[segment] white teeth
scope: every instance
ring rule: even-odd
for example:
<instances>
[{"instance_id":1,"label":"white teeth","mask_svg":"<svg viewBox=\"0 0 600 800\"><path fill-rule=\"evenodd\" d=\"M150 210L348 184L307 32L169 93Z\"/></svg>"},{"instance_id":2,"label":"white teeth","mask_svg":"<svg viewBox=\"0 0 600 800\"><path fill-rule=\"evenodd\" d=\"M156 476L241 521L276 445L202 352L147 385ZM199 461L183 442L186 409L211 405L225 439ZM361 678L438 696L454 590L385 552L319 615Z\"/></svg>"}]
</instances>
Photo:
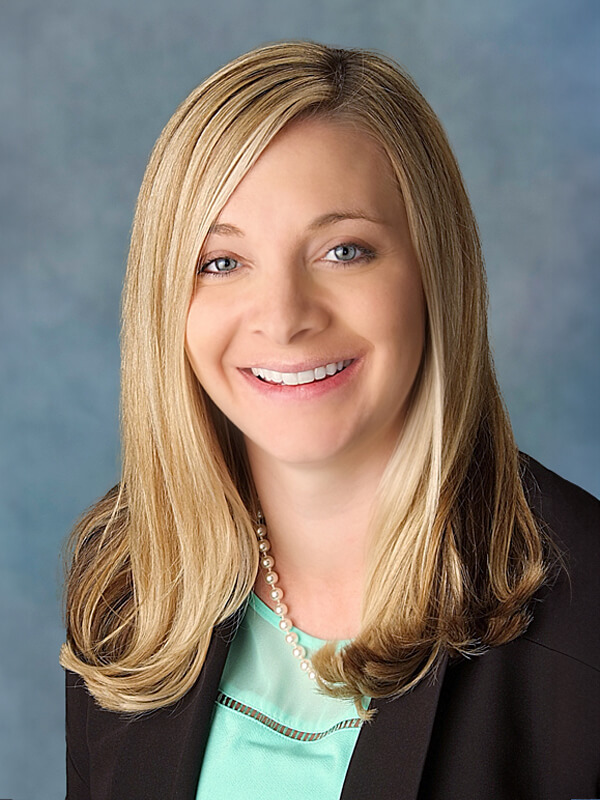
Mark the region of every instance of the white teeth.
<instances>
[{"instance_id":1,"label":"white teeth","mask_svg":"<svg viewBox=\"0 0 600 800\"><path fill-rule=\"evenodd\" d=\"M253 374L267 382L292 386L306 384L325 379L326 377L334 375L352 363L352 358L344 361L334 362L310 370L306 370L295 373L288 373L271 370L264 368L250 368Z\"/></svg>"}]
</instances>

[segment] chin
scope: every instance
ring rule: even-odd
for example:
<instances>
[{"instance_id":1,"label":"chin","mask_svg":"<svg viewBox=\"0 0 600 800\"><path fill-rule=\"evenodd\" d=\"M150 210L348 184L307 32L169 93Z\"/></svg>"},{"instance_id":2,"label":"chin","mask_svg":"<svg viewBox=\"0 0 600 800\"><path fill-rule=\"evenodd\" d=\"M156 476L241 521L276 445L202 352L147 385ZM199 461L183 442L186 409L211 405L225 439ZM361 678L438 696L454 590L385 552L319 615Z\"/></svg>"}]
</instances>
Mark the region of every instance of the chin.
<instances>
[{"instance_id":1,"label":"chin","mask_svg":"<svg viewBox=\"0 0 600 800\"><path fill-rule=\"evenodd\" d=\"M348 451L348 444L338 440L330 441L312 431L311 433L299 436L290 437L289 434L280 436L272 435L261 441L261 437L245 437L248 450L261 453L265 458L284 464L302 466L312 466L332 464L338 458L343 458L344 453Z\"/></svg>"}]
</instances>

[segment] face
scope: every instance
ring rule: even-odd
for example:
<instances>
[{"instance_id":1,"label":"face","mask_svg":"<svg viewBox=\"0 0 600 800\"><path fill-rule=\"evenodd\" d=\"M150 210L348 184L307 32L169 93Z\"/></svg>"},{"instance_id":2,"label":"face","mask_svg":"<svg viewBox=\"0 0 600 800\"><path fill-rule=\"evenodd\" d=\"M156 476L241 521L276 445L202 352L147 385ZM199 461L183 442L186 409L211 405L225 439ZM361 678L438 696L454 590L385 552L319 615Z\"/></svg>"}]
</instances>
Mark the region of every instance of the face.
<instances>
[{"instance_id":1,"label":"face","mask_svg":"<svg viewBox=\"0 0 600 800\"><path fill-rule=\"evenodd\" d=\"M408 399L423 354L425 309L419 269L409 236L405 210L387 158L367 135L335 121L313 120L293 123L275 138L235 190L211 230L200 258L196 285L187 320L186 353L199 382L218 407L244 435L250 455L298 465L322 466L355 462L389 452L402 429Z\"/></svg>"}]
</instances>

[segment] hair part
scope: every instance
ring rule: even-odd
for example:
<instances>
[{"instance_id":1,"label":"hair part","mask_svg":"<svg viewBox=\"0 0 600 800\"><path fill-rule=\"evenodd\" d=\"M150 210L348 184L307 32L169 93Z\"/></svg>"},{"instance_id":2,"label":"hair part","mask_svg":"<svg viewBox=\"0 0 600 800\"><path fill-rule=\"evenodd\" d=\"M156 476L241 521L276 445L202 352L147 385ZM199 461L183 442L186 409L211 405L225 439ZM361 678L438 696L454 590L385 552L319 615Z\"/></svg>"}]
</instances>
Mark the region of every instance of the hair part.
<instances>
[{"instance_id":1,"label":"hair part","mask_svg":"<svg viewBox=\"0 0 600 800\"><path fill-rule=\"evenodd\" d=\"M241 180L279 131L294 121L313 116L356 127L375 140L388 157L405 204L412 241L420 267L427 309L426 345L405 428L384 475L375 505L361 628L355 640L340 651L329 645L313 656L323 692L355 699L395 695L408 691L432 669L441 653L474 654L517 637L528 626L528 603L546 577L544 538L523 495L517 450L495 378L487 335L487 295L478 231L458 167L438 119L413 82L393 61L369 51L334 49L305 41L264 46L229 63L192 92L168 123L152 151L136 207L123 302L122 359L122 423L123 463L121 483L86 514L72 534L72 559L66 587L67 641L61 652L61 664L81 674L99 703L110 710L142 711L173 703L190 689L200 673L213 630L244 603L256 579L259 557L251 522L257 501L240 436L200 388L184 353L185 325L199 255L210 227Z\"/></svg>"}]
</instances>

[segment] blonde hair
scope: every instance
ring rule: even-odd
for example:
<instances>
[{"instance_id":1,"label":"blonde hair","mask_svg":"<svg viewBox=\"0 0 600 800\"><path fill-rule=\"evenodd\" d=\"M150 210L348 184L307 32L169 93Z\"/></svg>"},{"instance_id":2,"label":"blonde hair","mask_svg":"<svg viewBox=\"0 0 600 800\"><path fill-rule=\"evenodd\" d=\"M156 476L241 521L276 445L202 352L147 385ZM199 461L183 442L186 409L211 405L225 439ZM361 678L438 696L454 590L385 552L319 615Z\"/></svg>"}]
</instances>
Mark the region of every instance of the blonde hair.
<instances>
[{"instance_id":1,"label":"blonde hair","mask_svg":"<svg viewBox=\"0 0 600 800\"><path fill-rule=\"evenodd\" d=\"M477 229L461 176L440 123L412 81L394 62L368 51L333 49L310 42L266 45L234 60L197 87L175 112L154 147L142 185L135 214L124 296L122 347L122 481L84 516L72 534L72 556L66 590L67 641L61 652L61 665L80 673L99 703L110 710L142 711L173 703L191 688L200 673L213 630L243 604L255 583L258 561L252 518L255 508L254 491L239 438L198 385L184 352L184 331L197 260L211 224L245 174L278 132L292 121L309 116L350 122L375 139L387 154L404 200L427 303L426 347L405 429L386 471L376 501L361 630L354 641L340 651L329 645L313 656L323 692L356 699L403 694L425 676L442 653L478 653L517 637L528 625L527 603L545 578L544 539L524 498L518 455L494 375L487 335L485 279Z\"/></svg>"}]
</instances>

